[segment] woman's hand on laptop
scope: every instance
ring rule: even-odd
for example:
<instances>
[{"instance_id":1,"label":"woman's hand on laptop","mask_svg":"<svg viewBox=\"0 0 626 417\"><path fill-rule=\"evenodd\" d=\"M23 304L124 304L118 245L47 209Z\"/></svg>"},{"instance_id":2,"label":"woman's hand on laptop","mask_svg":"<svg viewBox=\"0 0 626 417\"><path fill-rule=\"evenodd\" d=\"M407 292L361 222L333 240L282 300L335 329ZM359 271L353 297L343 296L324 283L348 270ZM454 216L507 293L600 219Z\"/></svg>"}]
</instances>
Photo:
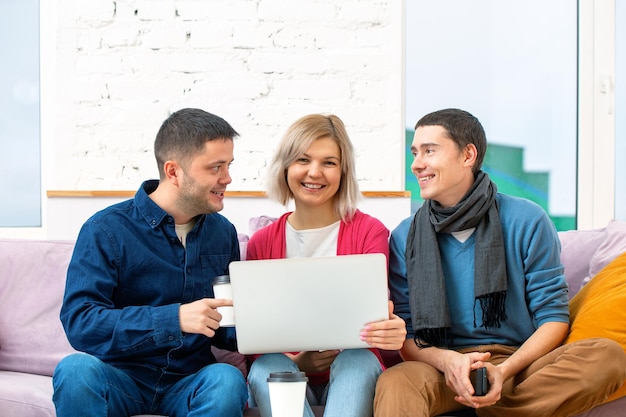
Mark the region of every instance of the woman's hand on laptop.
<instances>
[{"instance_id":1,"label":"woman's hand on laptop","mask_svg":"<svg viewBox=\"0 0 626 417\"><path fill-rule=\"evenodd\" d=\"M367 324L361 332L361 339L373 347L388 350L397 350L401 348L406 338L406 325L403 319L393 313L394 306L392 301L389 301L389 319Z\"/></svg>"},{"instance_id":2,"label":"woman's hand on laptop","mask_svg":"<svg viewBox=\"0 0 626 417\"><path fill-rule=\"evenodd\" d=\"M327 371L337 355L342 351L339 350L325 350L321 351L317 351L301 352L294 355L290 355L293 360L301 371L314 373Z\"/></svg>"},{"instance_id":3,"label":"woman's hand on laptop","mask_svg":"<svg viewBox=\"0 0 626 417\"><path fill-rule=\"evenodd\" d=\"M226 299L221 299L205 298L186 304L181 304L179 311L179 319L182 332L194 334L203 334L208 337L213 337L216 331L219 327L219 323L222 317L220 313L216 310L217 307L228 306L233 306L232 300Z\"/></svg>"}]
</instances>

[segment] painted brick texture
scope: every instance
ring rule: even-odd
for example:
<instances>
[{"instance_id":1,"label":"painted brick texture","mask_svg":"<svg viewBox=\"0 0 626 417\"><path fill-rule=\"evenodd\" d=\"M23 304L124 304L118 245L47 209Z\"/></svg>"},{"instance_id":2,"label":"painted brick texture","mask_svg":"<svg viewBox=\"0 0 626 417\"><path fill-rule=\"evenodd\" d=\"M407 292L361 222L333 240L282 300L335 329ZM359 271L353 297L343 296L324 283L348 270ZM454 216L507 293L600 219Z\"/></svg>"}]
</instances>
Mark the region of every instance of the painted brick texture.
<instances>
[{"instance_id":1,"label":"painted brick texture","mask_svg":"<svg viewBox=\"0 0 626 417\"><path fill-rule=\"evenodd\" d=\"M357 150L357 168L361 190L403 190L404 159L402 2L398 0L214 0L73 1L58 0L57 35L54 152L56 176L49 189L135 189L143 179L158 177L152 150L154 137L162 121L172 112L184 107L198 107L225 117L242 136L236 141L231 190L263 190L266 168L278 140L289 124L301 116L312 112L335 113L344 120Z\"/></svg>"}]
</instances>

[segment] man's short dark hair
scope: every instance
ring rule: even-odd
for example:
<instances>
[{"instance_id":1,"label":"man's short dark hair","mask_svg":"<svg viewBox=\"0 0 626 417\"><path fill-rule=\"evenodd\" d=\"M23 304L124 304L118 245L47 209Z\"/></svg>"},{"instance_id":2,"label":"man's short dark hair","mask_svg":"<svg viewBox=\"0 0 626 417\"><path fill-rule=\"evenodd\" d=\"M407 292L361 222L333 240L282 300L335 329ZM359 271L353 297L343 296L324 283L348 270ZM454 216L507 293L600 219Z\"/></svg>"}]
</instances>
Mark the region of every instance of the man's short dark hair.
<instances>
[{"instance_id":1,"label":"man's short dark hair","mask_svg":"<svg viewBox=\"0 0 626 417\"><path fill-rule=\"evenodd\" d=\"M487 148L487 144L485 132L479 120L467 111L453 108L449 108L430 113L422 117L415 125L415 129L422 126L442 126L447 132L448 137L454 141L461 150L465 148L468 144L475 144L477 151L476 161L472 169L475 175L481 168Z\"/></svg>"},{"instance_id":2,"label":"man's short dark hair","mask_svg":"<svg viewBox=\"0 0 626 417\"><path fill-rule=\"evenodd\" d=\"M218 139L232 140L239 135L230 124L220 117L200 109L192 108L184 108L173 113L163 122L157 134L154 145L154 150L160 176L164 179L163 165L168 160L177 160L183 165L195 155L203 150L206 142Z\"/></svg>"}]
</instances>

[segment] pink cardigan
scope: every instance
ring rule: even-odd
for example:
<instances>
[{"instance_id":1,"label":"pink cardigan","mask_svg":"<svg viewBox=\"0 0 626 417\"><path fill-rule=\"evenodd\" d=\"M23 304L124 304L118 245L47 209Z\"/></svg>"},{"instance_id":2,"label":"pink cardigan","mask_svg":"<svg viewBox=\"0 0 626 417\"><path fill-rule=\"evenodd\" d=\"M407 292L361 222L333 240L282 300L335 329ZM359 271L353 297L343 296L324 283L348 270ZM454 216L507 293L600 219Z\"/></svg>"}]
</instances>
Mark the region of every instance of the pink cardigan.
<instances>
[{"instance_id":1,"label":"pink cardigan","mask_svg":"<svg viewBox=\"0 0 626 417\"><path fill-rule=\"evenodd\" d=\"M370 253L383 253L388 259L389 251L388 241L389 230L377 219L358 210L350 222L340 222L337 247L337 255L361 254ZM280 259L285 258L286 250L286 227L287 217L292 213L288 211L273 223L259 230L253 234L248 243L246 259L250 260L261 259Z\"/></svg>"},{"instance_id":2,"label":"pink cardigan","mask_svg":"<svg viewBox=\"0 0 626 417\"><path fill-rule=\"evenodd\" d=\"M389 253L388 243L389 231L379 220L357 210L351 221L347 223L342 221L339 230L337 248L337 255L343 255L373 253L383 253L388 259ZM273 223L260 229L252 235L247 246L246 260L269 259L280 259L285 258L286 250L286 226L287 218L291 212L284 214ZM329 381L329 371L319 373L308 373L309 383L314 386ZM384 369L384 363L377 349L372 347L371 351L375 353ZM254 360L258 355L252 355L249 359Z\"/></svg>"}]
</instances>

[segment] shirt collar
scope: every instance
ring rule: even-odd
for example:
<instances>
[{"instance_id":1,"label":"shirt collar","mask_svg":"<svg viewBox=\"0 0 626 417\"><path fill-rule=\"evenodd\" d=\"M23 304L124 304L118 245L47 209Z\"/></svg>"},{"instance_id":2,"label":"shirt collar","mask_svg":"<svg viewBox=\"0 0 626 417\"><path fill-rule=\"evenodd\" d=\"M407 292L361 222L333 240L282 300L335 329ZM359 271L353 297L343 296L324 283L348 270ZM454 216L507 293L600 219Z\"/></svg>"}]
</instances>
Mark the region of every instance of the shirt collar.
<instances>
[{"instance_id":1,"label":"shirt collar","mask_svg":"<svg viewBox=\"0 0 626 417\"><path fill-rule=\"evenodd\" d=\"M148 180L143 182L134 197L134 201L137 208L151 228L156 228L166 219L170 217L168 213L155 203L149 196L157 187L159 183L159 180Z\"/></svg>"}]
</instances>

